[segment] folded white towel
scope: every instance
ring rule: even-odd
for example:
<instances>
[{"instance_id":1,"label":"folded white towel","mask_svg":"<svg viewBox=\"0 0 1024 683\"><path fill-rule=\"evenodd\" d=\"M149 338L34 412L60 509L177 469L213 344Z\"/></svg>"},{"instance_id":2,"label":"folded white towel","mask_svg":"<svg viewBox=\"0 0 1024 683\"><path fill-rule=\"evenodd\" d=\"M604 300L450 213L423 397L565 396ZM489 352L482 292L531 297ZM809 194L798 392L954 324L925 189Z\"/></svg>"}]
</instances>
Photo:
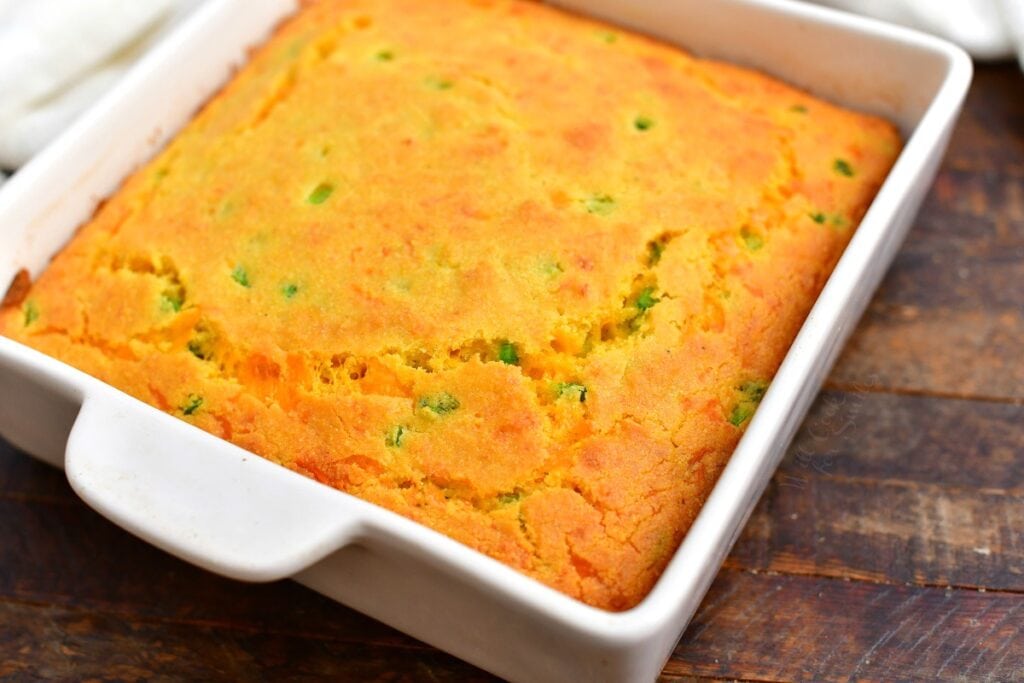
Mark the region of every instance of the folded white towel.
<instances>
[{"instance_id":1,"label":"folded white towel","mask_svg":"<svg viewBox=\"0 0 1024 683\"><path fill-rule=\"evenodd\" d=\"M33 156L37 151L71 123L78 115L102 96L123 74L128 66L123 64L112 64L84 75L80 81L31 107L24 108L0 123L0 165L13 168L19 166Z\"/></svg>"},{"instance_id":2,"label":"folded white towel","mask_svg":"<svg viewBox=\"0 0 1024 683\"><path fill-rule=\"evenodd\" d=\"M36 105L75 82L81 75L113 55L154 24L169 8L172 0L148 0L141 2L130 0L49 0L13 3L8 0L5 16L0 18L0 92L5 93L0 105L0 120L6 119Z\"/></svg>"},{"instance_id":3,"label":"folded white towel","mask_svg":"<svg viewBox=\"0 0 1024 683\"><path fill-rule=\"evenodd\" d=\"M170 26L198 4L198 0L0 0L0 115L0 167L17 168L52 139L83 110L98 99Z\"/></svg>"},{"instance_id":4,"label":"folded white towel","mask_svg":"<svg viewBox=\"0 0 1024 683\"><path fill-rule=\"evenodd\" d=\"M1000 59L1016 55L1024 66L1024 0L813 0L820 3L852 12L873 16L890 22L912 27L946 38L958 44L978 59Z\"/></svg>"}]
</instances>

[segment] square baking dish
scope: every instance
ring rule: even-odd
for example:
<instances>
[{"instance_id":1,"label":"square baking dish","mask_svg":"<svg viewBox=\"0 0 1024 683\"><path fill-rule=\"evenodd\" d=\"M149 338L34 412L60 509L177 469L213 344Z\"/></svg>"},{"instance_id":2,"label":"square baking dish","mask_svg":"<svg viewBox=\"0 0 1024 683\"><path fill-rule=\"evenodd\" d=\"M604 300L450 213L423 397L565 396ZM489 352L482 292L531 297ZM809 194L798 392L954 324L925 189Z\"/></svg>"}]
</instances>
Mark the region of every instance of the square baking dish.
<instances>
[{"instance_id":1,"label":"square baking dish","mask_svg":"<svg viewBox=\"0 0 1024 683\"><path fill-rule=\"evenodd\" d=\"M971 62L959 48L922 34L786 0L562 0L556 4L664 39L695 53L754 67L833 101L892 119L899 125L907 144L817 301L712 494L655 588L636 608L617 614L589 607L423 526L271 463L140 402L60 362L0 337L0 432L15 445L53 465L64 467L75 492L103 515L147 541L203 568L242 580L265 581L291 577L332 598L503 677L519 681L653 681L670 654L772 474L841 347L896 252L936 172L971 77ZM103 100L0 190L0 283L9 283L21 268L35 275L131 171L155 153L227 79L248 52L297 6L296 0L211 0L147 57Z\"/></svg>"}]
</instances>

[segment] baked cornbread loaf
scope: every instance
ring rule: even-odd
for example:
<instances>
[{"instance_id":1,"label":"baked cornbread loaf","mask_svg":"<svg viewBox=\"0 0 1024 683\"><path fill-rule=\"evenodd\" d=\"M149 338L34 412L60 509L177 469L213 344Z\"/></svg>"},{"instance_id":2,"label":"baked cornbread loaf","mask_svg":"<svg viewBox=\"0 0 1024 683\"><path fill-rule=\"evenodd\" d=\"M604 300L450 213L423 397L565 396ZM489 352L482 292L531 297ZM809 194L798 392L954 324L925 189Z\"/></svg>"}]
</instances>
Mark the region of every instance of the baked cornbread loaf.
<instances>
[{"instance_id":1,"label":"baked cornbread loaf","mask_svg":"<svg viewBox=\"0 0 1024 683\"><path fill-rule=\"evenodd\" d=\"M649 39L523 0L340 0L306 3L157 158L133 175L81 230L32 287L0 312L0 333L57 357L155 406L280 464L421 522L591 605L616 611L632 607L649 591L703 503L831 269L899 151L898 134L883 120L840 109L755 72L690 56Z\"/></svg>"}]
</instances>

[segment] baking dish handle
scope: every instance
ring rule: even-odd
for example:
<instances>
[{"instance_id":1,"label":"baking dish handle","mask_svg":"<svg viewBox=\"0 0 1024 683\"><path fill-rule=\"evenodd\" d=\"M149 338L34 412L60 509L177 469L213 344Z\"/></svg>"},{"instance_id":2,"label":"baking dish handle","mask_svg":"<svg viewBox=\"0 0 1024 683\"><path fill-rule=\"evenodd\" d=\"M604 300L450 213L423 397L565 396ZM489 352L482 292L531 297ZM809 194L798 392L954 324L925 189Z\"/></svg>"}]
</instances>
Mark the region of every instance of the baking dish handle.
<instances>
[{"instance_id":1,"label":"baking dish handle","mask_svg":"<svg viewBox=\"0 0 1024 683\"><path fill-rule=\"evenodd\" d=\"M185 560L222 575L249 581L270 581L292 576L353 540L358 532L357 514L345 514L352 502L348 497L243 450L114 391L86 397L67 442L65 469L70 485L85 502L112 521L145 540Z\"/></svg>"}]
</instances>

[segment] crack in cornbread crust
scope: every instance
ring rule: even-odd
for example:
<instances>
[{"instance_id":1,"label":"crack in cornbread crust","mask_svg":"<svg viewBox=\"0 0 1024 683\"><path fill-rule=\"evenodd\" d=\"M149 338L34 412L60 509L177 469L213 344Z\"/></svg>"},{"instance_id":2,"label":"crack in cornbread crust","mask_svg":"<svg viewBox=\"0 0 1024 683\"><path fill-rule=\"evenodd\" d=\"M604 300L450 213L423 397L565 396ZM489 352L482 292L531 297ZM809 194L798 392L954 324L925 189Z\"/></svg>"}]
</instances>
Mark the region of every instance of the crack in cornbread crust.
<instances>
[{"instance_id":1,"label":"crack in cornbread crust","mask_svg":"<svg viewBox=\"0 0 1024 683\"><path fill-rule=\"evenodd\" d=\"M25 294L0 311L0 332L70 363L172 414L299 472L420 521L592 605L617 611L634 605L648 592L698 511L818 292L900 148L894 129L880 120L841 110L750 71L693 58L652 41L524 1L355 0L307 3L161 155L129 179Z\"/></svg>"}]
</instances>

